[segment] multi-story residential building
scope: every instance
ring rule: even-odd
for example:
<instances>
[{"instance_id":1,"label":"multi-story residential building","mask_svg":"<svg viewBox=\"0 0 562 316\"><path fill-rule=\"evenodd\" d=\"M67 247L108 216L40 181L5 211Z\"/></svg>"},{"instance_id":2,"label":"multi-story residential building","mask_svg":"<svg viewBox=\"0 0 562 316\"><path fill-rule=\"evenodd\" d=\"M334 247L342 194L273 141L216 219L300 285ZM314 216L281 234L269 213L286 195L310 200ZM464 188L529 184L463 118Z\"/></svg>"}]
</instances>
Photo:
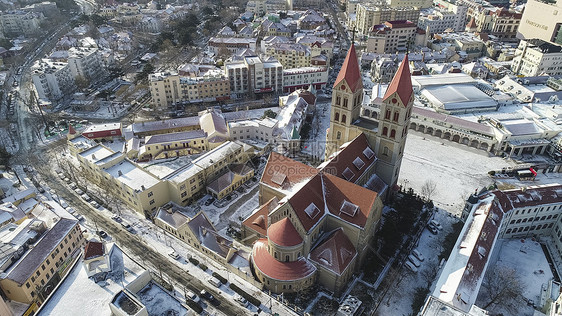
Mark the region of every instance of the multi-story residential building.
<instances>
[{"instance_id":1,"label":"multi-story residential building","mask_svg":"<svg viewBox=\"0 0 562 316\"><path fill-rule=\"evenodd\" d=\"M138 156L140 160L164 159L186 155L196 154L208 150L209 146L206 133L202 130L195 130L193 131L181 132L177 133L161 134L146 137L144 141L144 145L140 147Z\"/></svg>"},{"instance_id":2,"label":"multi-story residential building","mask_svg":"<svg viewBox=\"0 0 562 316\"><path fill-rule=\"evenodd\" d=\"M433 2L429 0L386 0L387 4L392 7L400 7L411 6L418 7L422 9L425 8L429 8L433 6Z\"/></svg>"},{"instance_id":3,"label":"multi-story residential building","mask_svg":"<svg viewBox=\"0 0 562 316\"><path fill-rule=\"evenodd\" d=\"M381 57L373 60L371 68L371 76L373 81L379 83L388 83L392 80L393 76L397 69L397 66L393 59L388 57Z\"/></svg>"},{"instance_id":4,"label":"multi-story residential building","mask_svg":"<svg viewBox=\"0 0 562 316\"><path fill-rule=\"evenodd\" d=\"M91 81L95 81L99 80L104 76L105 72L102 61L97 48L91 47L73 47L68 50L68 62L71 72L74 77L82 77Z\"/></svg>"},{"instance_id":5,"label":"multi-story residential building","mask_svg":"<svg viewBox=\"0 0 562 316\"><path fill-rule=\"evenodd\" d=\"M462 51L467 53L466 58L464 58L464 61L469 61L478 58L482 56L485 50L485 43L479 37L472 33L440 33L434 35L435 40L431 47L433 49L438 50L442 49L444 43L453 45L456 52Z\"/></svg>"},{"instance_id":6,"label":"multi-story residential building","mask_svg":"<svg viewBox=\"0 0 562 316\"><path fill-rule=\"evenodd\" d=\"M419 7L407 6L409 7L391 7L381 4L363 3L359 3L356 8L356 24L357 30L361 35L368 36L371 31L373 26L381 24L387 21L408 20L417 25L419 19L420 11Z\"/></svg>"},{"instance_id":7,"label":"multi-story residential building","mask_svg":"<svg viewBox=\"0 0 562 316\"><path fill-rule=\"evenodd\" d=\"M224 67L225 73L228 77L230 81L230 90L240 96L246 94L267 93L271 93L280 94L283 90L283 67L281 63L275 59L265 60L257 56L247 56L239 60L226 62Z\"/></svg>"},{"instance_id":8,"label":"multi-story residential building","mask_svg":"<svg viewBox=\"0 0 562 316\"><path fill-rule=\"evenodd\" d=\"M230 81L219 71L210 71L200 77L186 77L178 75L176 72L165 72L150 74L149 77L150 88L153 104L159 107L165 107L184 102L200 102L208 100L218 100L230 98Z\"/></svg>"},{"instance_id":9,"label":"multi-story residential building","mask_svg":"<svg viewBox=\"0 0 562 316\"><path fill-rule=\"evenodd\" d=\"M2 32L5 37L16 37L20 35L24 35L28 36L37 33L40 29L40 24L44 19L43 13L21 11L17 11L8 11L0 14L0 25Z\"/></svg>"},{"instance_id":10,"label":"multi-story residential building","mask_svg":"<svg viewBox=\"0 0 562 316\"><path fill-rule=\"evenodd\" d=\"M296 38L295 42L306 46L310 48L311 54L313 56L324 55L331 59L333 52L333 42L323 37L315 36L316 35L311 35L305 34L307 35L300 36Z\"/></svg>"},{"instance_id":11,"label":"multi-story residential building","mask_svg":"<svg viewBox=\"0 0 562 316\"><path fill-rule=\"evenodd\" d=\"M431 34L444 32L449 29L458 32L464 31L466 25L467 7L462 5L451 5L446 9L439 8L437 9L429 9L422 11L417 25L422 29L427 31Z\"/></svg>"},{"instance_id":12,"label":"multi-story residential building","mask_svg":"<svg viewBox=\"0 0 562 316\"><path fill-rule=\"evenodd\" d=\"M74 85L75 79L68 63L64 62L55 62L48 59L42 59L35 62L31 68L32 79L39 98L49 100L58 100L75 89Z\"/></svg>"},{"instance_id":13,"label":"multi-story residential building","mask_svg":"<svg viewBox=\"0 0 562 316\"><path fill-rule=\"evenodd\" d=\"M313 57L310 50L307 46L301 44L285 43L276 43L278 44L273 44L267 47L265 52L268 56L272 56L280 62L284 69L304 67L311 65L311 57Z\"/></svg>"},{"instance_id":14,"label":"multi-story residential building","mask_svg":"<svg viewBox=\"0 0 562 316\"><path fill-rule=\"evenodd\" d=\"M223 37L211 37L208 42L208 46L209 50L215 54L226 54L224 53L234 54L242 50L249 49L256 51L256 38Z\"/></svg>"},{"instance_id":15,"label":"multi-story residential building","mask_svg":"<svg viewBox=\"0 0 562 316\"><path fill-rule=\"evenodd\" d=\"M560 45L538 39L530 39L528 40L521 40L515 54L516 56L512 62L512 70L516 73L521 75L530 77L545 74L553 76L562 74L562 46Z\"/></svg>"},{"instance_id":16,"label":"multi-story residential building","mask_svg":"<svg viewBox=\"0 0 562 316\"><path fill-rule=\"evenodd\" d=\"M380 25L374 25L367 40L367 44L366 51L380 54L389 53L404 52L408 50L408 46L413 44L417 29L417 25L409 21L388 21Z\"/></svg>"},{"instance_id":17,"label":"multi-story residential building","mask_svg":"<svg viewBox=\"0 0 562 316\"><path fill-rule=\"evenodd\" d=\"M517 38L522 39L539 39L546 41L562 44L562 21L559 16L560 12L562 12L562 0L553 1L535 0L529 0L525 5L525 9L521 18L521 22L519 27L517 30Z\"/></svg>"},{"instance_id":18,"label":"multi-story residential building","mask_svg":"<svg viewBox=\"0 0 562 316\"><path fill-rule=\"evenodd\" d=\"M292 1L280 0L249 0L246 6L246 12L251 12L259 16L263 15L268 12L277 12L281 11L292 10L293 6L292 5Z\"/></svg>"},{"instance_id":19,"label":"multi-story residential building","mask_svg":"<svg viewBox=\"0 0 562 316\"><path fill-rule=\"evenodd\" d=\"M289 69L283 69L283 93L292 92L298 89L304 88L306 89L312 85L316 89L321 89L325 87L328 80L328 67L318 66L312 66L308 67L305 67Z\"/></svg>"},{"instance_id":20,"label":"multi-story residential building","mask_svg":"<svg viewBox=\"0 0 562 316\"><path fill-rule=\"evenodd\" d=\"M326 21L322 14L317 11L309 9L298 19L297 24L299 30L314 30L326 24Z\"/></svg>"},{"instance_id":21,"label":"multi-story residential building","mask_svg":"<svg viewBox=\"0 0 562 316\"><path fill-rule=\"evenodd\" d=\"M279 22L275 22L268 19L265 19L260 26L261 31L260 34L262 36L280 36L291 37L292 33L290 29L288 28L283 24Z\"/></svg>"},{"instance_id":22,"label":"multi-story residential building","mask_svg":"<svg viewBox=\"0 0 562 316\"><path fill-rule=\"evenodd\" d=\"M61 217L49 230L45 232L27 253L4 270L0 277L0 286L8 299L27 304L37 303L35 306L42 304L59 282L67 273L72 261L77 258L85 241L78 221Z\"/></svg>"}]
</instances>

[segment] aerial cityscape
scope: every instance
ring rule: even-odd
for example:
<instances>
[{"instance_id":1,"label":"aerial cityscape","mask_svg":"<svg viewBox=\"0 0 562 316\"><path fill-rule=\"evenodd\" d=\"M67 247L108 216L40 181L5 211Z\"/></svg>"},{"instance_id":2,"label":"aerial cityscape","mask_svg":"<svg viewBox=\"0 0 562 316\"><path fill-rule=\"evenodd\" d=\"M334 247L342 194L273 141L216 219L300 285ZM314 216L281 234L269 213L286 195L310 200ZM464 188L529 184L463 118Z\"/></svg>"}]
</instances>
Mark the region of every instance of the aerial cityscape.
<instances>
[{"instance_id":1,"label":"aerial cityscape","mask_svg":"<svg viewBox=\"0 0 562 316\"><path fill-rule=\"evenodd\" d=\"M62 315L169 316L205 315L340 316L562 316L562 0L235 0L231 1L149 0L130 2L115 0L4 0L0 2L0 294L0 316Z\"/></svg>"}]
</instances>

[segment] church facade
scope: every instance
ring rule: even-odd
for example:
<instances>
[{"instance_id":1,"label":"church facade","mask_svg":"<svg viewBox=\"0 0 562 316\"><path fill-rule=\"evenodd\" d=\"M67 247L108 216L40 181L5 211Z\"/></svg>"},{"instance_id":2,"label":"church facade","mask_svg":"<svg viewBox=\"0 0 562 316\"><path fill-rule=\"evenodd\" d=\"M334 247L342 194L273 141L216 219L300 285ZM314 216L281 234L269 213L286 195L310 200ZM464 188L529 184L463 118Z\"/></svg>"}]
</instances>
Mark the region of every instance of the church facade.
<instances>
[{"instance_id":1,"label":"church facade","mask_svg":"<svg viewBox=\"0 0 562 316\"><path fill-rule=\"evenodd\" d=\"M375 100L380 110L379 118L375 119L361 115L361 111L364 93L360 70L353 44L347 55L333 87L331 108L330 127L327 133L325 156L327 160L344 144L352 140L362 133L366 135L370 145L374 148L379 162L376 172L381 178L386 183L392 188L397 182L412 110L414 98L408 59L406 55L388 88L382 100Z\"/></svg>"}]
</instances>

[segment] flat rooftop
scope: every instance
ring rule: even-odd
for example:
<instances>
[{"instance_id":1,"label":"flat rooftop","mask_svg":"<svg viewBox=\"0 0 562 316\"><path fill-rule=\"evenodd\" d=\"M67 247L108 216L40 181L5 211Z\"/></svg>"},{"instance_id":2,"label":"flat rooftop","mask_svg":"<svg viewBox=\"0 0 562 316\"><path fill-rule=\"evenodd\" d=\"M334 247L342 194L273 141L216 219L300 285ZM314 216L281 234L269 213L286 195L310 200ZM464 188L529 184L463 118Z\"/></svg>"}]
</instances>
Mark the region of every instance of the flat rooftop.
<instances>
[{"instance_id":1,"label":"flat rooftop","mask_svg":"<svg viewBox=\"0 0 562 316\"><path fill-rule=\"evenodd\" d=\"M159 179L134 164L128 160L125 159L119 163L109 168L105 169L105 171L117 180L126 185L132 189L138 191L143 191L150 188L155 185L159 183Z\"/></svg>"},{"instance_id":2,"label":"flat rooftop","mask_svg":"<svg viewBox=\"0 0 562 316\"><path fill-rule=\"evenodd\" d=\"M82 133L84 134L101 131L115 130L121 128L121 123L103 123L105 124L100 124L92 125L88 126Z\"/></svg>"},{"instance_id":3,"label":"flat rooftop","mask_svg":"<svg viewBox=\"0 0 562 316\"><path fill-rule=\"evenodd\" d=\"M100 145L95 146L84 151L79 153L80 156L87 160L91 163L95 163L108 157L114 154L114 152Z\"/></svg>"}]
</instances>

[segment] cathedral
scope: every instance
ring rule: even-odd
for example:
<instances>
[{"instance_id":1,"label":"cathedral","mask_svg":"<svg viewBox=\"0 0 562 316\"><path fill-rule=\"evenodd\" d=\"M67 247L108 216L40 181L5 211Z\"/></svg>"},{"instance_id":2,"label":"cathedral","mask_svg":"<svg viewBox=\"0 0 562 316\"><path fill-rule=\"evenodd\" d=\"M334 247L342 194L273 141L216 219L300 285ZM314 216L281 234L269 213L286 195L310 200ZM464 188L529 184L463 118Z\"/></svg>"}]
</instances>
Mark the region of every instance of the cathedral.
<instances>
[{"instance_id":1,"label":"cathedral","mask_svg":"<svg viewBox=\"0 0 562 316\"><path fill-rule=\"evenodd\" d=\"M409 67L408 56L406 55L389 86L382 100L374 100L375 104L380 110L376 119L361 115L364 92L362 79L355 48L352 44L333 87L332 94L330 125L327 133L325 159L329 160L339 149L344 144L349 142L362 133L366 136L378 159L378 165L375 172L382 180L392 188L397 184L414 98Z\"/></svg>"},{"instance_id":2,"label":"cathedral","mask_svg":"<svg viewBox=\"0 0 562 316\"><path fill-rule=\"evenodd\" d=\"M407 56L403 61L383 98L378 98L374 100L380 112L375 120L362 115L363 84L354 46L351 46L333 89L330 125L327 136L326 160L316 168L274 152L270 153L259 184L259 208L243 221L241 228L242 243L252 247L250 258L253 275L267 289L276 293L297 292L318 284L338 295L344 293L350 279L365 263L367 256L373 249L373 238L381 222L384 196L394 188L398 177L413 100L413 94Z\"/></svg>"}]
</instances>

